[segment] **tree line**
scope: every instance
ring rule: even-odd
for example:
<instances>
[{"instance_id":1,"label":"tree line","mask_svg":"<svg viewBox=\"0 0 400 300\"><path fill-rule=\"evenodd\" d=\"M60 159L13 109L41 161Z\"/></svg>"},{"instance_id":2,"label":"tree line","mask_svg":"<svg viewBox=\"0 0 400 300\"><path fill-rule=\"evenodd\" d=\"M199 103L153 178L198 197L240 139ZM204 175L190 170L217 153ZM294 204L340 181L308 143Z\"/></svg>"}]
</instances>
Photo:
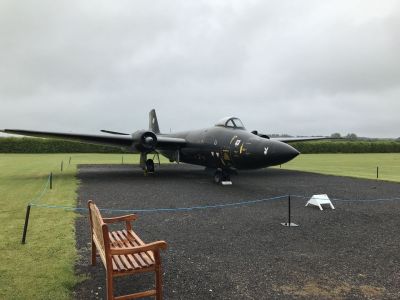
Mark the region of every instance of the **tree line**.
<instances>
[{"instance_id":1,"label":"tree line","mask_svg":"<svg viewBox=\"0 0 400 300\"><path fill-rule=\"evenodd\" d=\"M400 141L387 141L377 140L373 141L351 140L341 140L339 141L322 141L304 142L300 142L292 143L292 145L302 153L306 154L308 153L312 154L313 153L400 153Z\"/></svg>"}]
</instances>

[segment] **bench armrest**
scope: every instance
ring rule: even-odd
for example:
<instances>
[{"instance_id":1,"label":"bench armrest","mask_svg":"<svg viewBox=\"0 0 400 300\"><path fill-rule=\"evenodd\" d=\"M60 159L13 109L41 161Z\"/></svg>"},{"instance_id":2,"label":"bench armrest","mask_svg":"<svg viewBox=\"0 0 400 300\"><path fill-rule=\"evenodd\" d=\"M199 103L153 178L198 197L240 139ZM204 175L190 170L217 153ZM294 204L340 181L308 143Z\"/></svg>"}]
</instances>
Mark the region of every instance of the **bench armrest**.
<instances>
[{"instance_id":1,"label":"bench armrest","mask_svg":"<svg viewBox=\"0 0 400 300\"><path fill-rule=\"evenodd\" d=\"M139 252L154 251L167 248L167 243L164 241L157 241L155 242L150 243L140 246L134 247L130 247L118 248L112 247L111 246L110 251L112 255L125 255L139 253Z\"/></svg>"},{"instance_id":2,"label":"bench armrest","mask_svg":"<svg viewBox=\"0 0 400 300\"><path fill-rule=\"evenodd\" d=\"M129 221L135 221L137 219L137 215L133 214L129 215L127 215L115 217L107 218L103 218L103 221L107 224L120 222Z\"/></svg>"}]
</instances>

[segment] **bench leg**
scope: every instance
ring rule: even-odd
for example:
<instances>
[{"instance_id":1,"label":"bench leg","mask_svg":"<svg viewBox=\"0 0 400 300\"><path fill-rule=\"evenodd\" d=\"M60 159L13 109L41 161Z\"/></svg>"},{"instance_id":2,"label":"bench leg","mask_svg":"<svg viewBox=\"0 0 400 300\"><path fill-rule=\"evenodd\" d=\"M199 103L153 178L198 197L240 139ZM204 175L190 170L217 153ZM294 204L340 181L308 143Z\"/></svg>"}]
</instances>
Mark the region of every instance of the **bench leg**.
<instances>
[{"instance_id":1,"label":"bench leg","mask_svg":"<svg viewBox=\"0 0 400 300\"><path fill-rule=\"evenodd\" d=\"M156 300L161 300L163 299L162 282L162 271L160 253L157 251L155 251L155 259L156 265L155 274L156 296Z\"/></svg>"},{"instance_id":2,"label":"bench leg","mask_svg":"<svg viewBox=\"0 0 400 300\"><path fill-rule=\"evenodd\" d=\"M163 297L162 292L162 271L160 265L159 268L156 269L156 299L158 300L162 300Z\"/></svg>"},{"instance_id":3,"label":"bench leg","mask_svg":"<svg viewBox=\"0 0 400 300\"><path fill-rule=\"evenodd\" d=\"M112 273L111 275L108 271L106 277L107 283L106 281L107 296L107 300L112 300L114 299L113 294L113 280Z\"/></svg>"},{"instance_id":4,"label":"bench leg","mask_svg":"<svg viewBox=\"0 0 400 300\"><path fill-rule=\"evenodd\" d=\"M96 265L96 250L97 252L96 246L92 238L91 247L91 265L94 266Z\"/></svg>"}]
</instances>

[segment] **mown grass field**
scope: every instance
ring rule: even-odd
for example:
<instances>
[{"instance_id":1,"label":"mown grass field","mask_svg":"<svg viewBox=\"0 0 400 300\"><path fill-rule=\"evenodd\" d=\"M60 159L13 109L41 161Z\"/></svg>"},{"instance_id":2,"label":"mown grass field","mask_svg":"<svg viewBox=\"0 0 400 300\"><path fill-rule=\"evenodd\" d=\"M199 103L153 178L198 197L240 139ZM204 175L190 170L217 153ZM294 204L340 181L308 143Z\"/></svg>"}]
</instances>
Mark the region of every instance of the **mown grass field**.
<instances>
[{"instance_id":1,"label":"mown grass field","mask_svg":"<svg viewBox=\"0 0 400 300\"><path fill-rule=\"evenodd\" d=\"M75 213L58 209L32 208L26 244L21 245L21 238L27 204L42 191L50 172L54 173L53 189L46 192L39 203L47 203L71 206L75 205L78 185L76 177L76 164L83 163L121 163L122 155L114 154L0 154L0 223L2 227L0 234L0 299L70 299L73 287L79 278L74 275L74 262L76 258L74 231L74 223ZM138 163L138 155L124 155L124 163ZM64 161L64 172L60 172L61 161ZM67 164L71 155L72 165Z\"/></svg>"},{"instance_id":2,"label":"mown grass field","mask_svg":"<svg viewBox=\"0 0 400 300\"><path fill-rule=\"evenodd\" d=\"M46 192L39 203L47 203L70 206L75 206L79 183L75 177L77 164L113 163L118 164L122 162L122 154L0 154L0 220L2 227L0 234L0 299L70 299L73 288L76 282L81 280L74 275L74 262L77 257L74 234L74 223L75 213L58 209L32 208L27 238L27 244L21 245L21 238L27 204L42 191L50 172L54 172L54 182L53 189ZM376 178L376 166L380 166L380 178L385 180L400 181L400 154L314 154L310 155L301 155L292 162L285 164L281 168L300 170L344 176L350 176L366 178ZM138 163L138 155L124 155L124 163ZM60 172L60 162L64 160L64 172ZM72 165L67 164L71 155Z\"/></svg>"},{"instance_id":3,"label":"mown grass field","mask_svg":"<svg viewBox=\"0 0 400 300\"><path fill-rule=\"evenodd\" d=\"M384 180L400 182L400 153L375 153L373 154L302 154L292 161L282 166L285 169L298 170L326 174L364 178L371 179L376 179L376 175L377 167L379 167L379 179Z\"/></svg>"}]
</instances>

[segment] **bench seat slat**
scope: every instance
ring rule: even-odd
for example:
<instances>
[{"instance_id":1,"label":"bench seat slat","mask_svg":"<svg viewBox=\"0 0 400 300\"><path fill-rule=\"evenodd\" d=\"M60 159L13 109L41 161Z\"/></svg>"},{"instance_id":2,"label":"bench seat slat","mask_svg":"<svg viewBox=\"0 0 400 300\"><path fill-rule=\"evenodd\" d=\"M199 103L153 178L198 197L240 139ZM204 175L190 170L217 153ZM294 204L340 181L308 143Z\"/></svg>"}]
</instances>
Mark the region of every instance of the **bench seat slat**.
<instances>
[{"instance_id":1,"label":"bench seat slat","mask_svg":"<svg viewBox=\"0 0 400 300\"><path fill-rule=\"evenodd\" d=\"M138 253L135 253L134 256L137 262L143 267L147 267L147 264L146 264Z\"/></svg>"},{"instance_id":2,"label":"bench seat slat","mask_svg":"<svg viewBox=\"0 0 400 300\"><path fill-rule=\"evenodd\" d=\"M126 255L119 255L119 257L120 259L128 270L133 270L134 268L128 259Z\"/></svg>"},{"instance_id":3,"label":"bench seat slat","mask_svg":"<svg viewBox=\"0 0 400 300\"><path fill-rule=\"evenodd\" d=\"M144 252L127 255L112 255L113 267L113 272L123 272L146 268L153 266L155 263L153 257L148 255L149 250L148 252ZM122 249L128 247L145 245L142 241L140 242L135 240L135 237L124 230L125 231L115 231L109 232L110 243L113 247Z\"/></svg>"},{"instance_id":4,"label":"bench seat slat","mask_svg":"<svg viewBox=\"0 0 400 300\"><path fill-rule=\"evenodd\" d=\"M114 241L115 245L114 246L119 248L123 248L124 247L124 243L122 242L120 238L116 232L113 231L109 233L110 237L112 237Z\"/></svg>"},{"instance_id":5,"label":"bench seat slat","mask_svg":"<svg viewBox=\"0 0 400 300\"><path fill-rule=\"evenodd\" d=\"M119 256L115 255L113 257L113 262L114 262L113 266L113 270L116 271L122 271L131 270L135 269L127 258L122 255ZM113 247L122 248L123 248L121 242L118 240L118 236L115 236L114 232L109 232L109 235L110 241Z\"/></svg>"},{"instance_id":6,"label":"bench seat slat","mask_svg":"<svg viewBox=\"0 0 400 300\"><path fill-rule=\"evenodd\" d=\"M123 230L124 234L129 237L130 241L138 241L136 242L140 245L145 245L145 243L131 230L127 232L127 230ZM154 260L154 255L153 251L148 251L146 252L151 259L153 262ZM136 246L138 245L134 245L132 246Z\"/></svg>"},{"instance_id":7,"label":"bench seat slat","mask_svg":"<svg viewBox=\"0 0 400 300\"><path fill-rule=\"evenodd\" d=\"M112 260L112 265L113 271L115 270L119 270L118 269L117 265L113 259Z\"/></svg>"},{"instance_id":8,"label":"bench seat slat","mask_svg":"<svg viewBox=\"0 0 400 300\"><path fill-rule=\"evenodd\" d=\"M133 245L134 246L140 246L145 244L143 243L141 243L136 240L132 239L133 236L129 237L129 235L127 235L122 231L117 231L118 234L120 239L124 244L125 246L129 247ZM146 252L140 252L139 254L140 256L147 265L152 265L154 262L147 254Z\"/></svg>"},{"instance_id":9,"label":"bench seat slat","mask_svg":"<svg viewBox=\"0 0 400 300\"><path fill-rule=\"evenodd\" d=\"M141 269L141 266L140 265L133 256L133 255L130 254L128 255L127 256L134 268L135 269Z\"/></svg>"},{"instance_id":10,"label":"bench seat slat","mask_svg":"<svg viewBox=\"0 0 400 300\"><path fill-rule=\"evenodd\" d=\"M121 261L118 255L114 255L112 256L114 261L116 262L118 269L118 271L125 271L127 270Z\"/></svg>"},{"instance_id":11,"label":"bench seat slat","mask_svg":"<svg viewBox=\"0 0 400 300\"><path fill-rule=\"evenodd\" d=\"M133 270L137 270L151 267L155 264L154 263L150 264L139 264L138 259L131 255L114 255L112 256L113 264L113 271L116 272L124 272Z\"/></svg>"}]
</instances>

